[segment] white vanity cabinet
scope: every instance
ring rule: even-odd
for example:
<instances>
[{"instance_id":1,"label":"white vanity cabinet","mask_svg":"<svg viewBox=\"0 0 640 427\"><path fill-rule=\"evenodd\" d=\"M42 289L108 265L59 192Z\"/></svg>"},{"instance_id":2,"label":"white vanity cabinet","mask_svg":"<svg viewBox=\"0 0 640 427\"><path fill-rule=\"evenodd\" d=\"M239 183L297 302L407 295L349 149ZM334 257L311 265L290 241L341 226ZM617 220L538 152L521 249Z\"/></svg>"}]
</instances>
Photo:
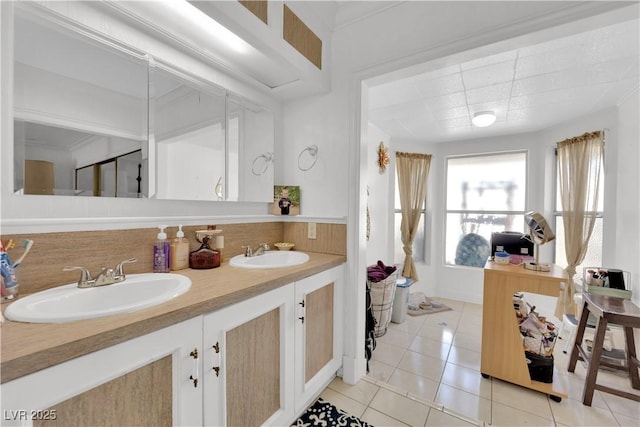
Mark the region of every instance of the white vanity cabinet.
<instances>
[{"instance_id":1,"label":"white vanity cabinet","mask_svg":"<svg viewBox=\"0 0 640 427\"><path fill-rule=\"evenodd\" d=\"M207 426L290 425L334 377L341 365L343 349L342 308L344 264L226 307L133 339L68 361L2 384L2 425L41 425L76 426L99 425Z\"/></svg>"},{"instance_id":2,"label":"white vanity cabinet","mask_svg":"<svg viewBox=\"0 0 640 427\"><path fill-rule=\"evenodd\" d=\"M66 426L111 425L148 425L161 426L184 425L202 425L202 383L198 377L201 370L202 316L194 318L113 346L68 361L3 384L2 391L2 425L51 425Z\"/></svg>"},{"instance_id":3,"label":"white vanity cabinet","mask_svg":"<svg viewBox=\"0 0 640 427\"><path fill-rule=\"evenodd\" d=\"M300 412L306 408L331 379L342 364L343 348L343 296L344 266L339 266L296 282L295 287L296 324L295 331L295 379L296 413Z\"/></svg>"},{"instance_id":4,"label":"white vanity cabinet","mask_svg":"<svg viewBox=\"0 0 640 427\"><path fill-rule=\"evenodd\" d=\"M340 330L341 325L344 266L339 266L204 316L204 339L203 343L204 419L205 425L290 425L332 379L341 365L343 349L343 336Z\"/></svg>"},{"instance_id":5,"label":"white vanity cabinet","mask_svg":"<svg viewBox=\"0 0 640 427\"><path fill-rule=\"evenodd\" d=\"M204 316L203 367L204 395L204 424L212 426L232 426L285 425L294 418L293 386L293 305L294 290L292 285L287 285Z\"/></svg>"}]
</instances>

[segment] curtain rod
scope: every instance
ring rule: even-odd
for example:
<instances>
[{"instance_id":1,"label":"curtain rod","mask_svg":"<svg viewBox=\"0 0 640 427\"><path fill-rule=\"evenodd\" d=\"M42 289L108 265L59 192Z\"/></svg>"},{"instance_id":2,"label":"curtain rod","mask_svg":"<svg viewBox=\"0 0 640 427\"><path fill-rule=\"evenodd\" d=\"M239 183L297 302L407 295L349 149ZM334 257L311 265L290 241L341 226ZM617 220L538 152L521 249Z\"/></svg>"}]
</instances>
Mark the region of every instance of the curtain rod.
<instances>
[{"instance_id":1,"label":"curtain rod","mask_svg":"<svg viewBox=\"0 0 640 427\"><path fill-rule=\"evenodd\" d=\"M576 138L582 137L591 134L595 133L600 132L602 133L602 137L603 145L605 145L606 141L606 134L609 130L609 128L603 128L603 129L590 132L583 133L583 134L576 137L567 138L557 143L561 142ZM554 146L554 154L557 155L557 144L555 148Z\"/></svg>"}]
</instances>

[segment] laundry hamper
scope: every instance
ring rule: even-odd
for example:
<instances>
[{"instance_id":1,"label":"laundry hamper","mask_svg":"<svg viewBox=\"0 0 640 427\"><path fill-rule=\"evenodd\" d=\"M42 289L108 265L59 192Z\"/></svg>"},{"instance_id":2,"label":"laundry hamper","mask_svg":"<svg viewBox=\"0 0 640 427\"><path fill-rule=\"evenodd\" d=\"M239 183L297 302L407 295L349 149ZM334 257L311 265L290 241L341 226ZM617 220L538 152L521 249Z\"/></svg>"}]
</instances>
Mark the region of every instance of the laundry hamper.
<instances>
[{"instance_id":1,"label":"laundry hamper","mask_svg":"<svg viewBox=\"0 0 640 427\"><path fill-rule=\"evenodd\" d=\"M392 314L392 309L396 287L396 277L398 273L394 272L381 281L375 282L368 279L367 284L370 291L372 311L373 316L376 321L374 332L375 337L379 337L385 334L391 320Z\"/></svg>"}]
</instances>

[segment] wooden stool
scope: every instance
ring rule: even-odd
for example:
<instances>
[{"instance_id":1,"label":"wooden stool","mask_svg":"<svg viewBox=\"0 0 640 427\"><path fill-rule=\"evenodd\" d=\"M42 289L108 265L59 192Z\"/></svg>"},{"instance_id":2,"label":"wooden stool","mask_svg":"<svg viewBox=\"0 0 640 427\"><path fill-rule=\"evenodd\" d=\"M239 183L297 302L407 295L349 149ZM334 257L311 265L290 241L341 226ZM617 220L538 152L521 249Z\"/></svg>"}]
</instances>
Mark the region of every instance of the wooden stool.
<instances>
[{"instance_id":1,"label":"wooden stool","mask_svg":"<svg viewBox=\"0 0 640 427\"><path fill-rule=\"evenodd\" d=\"M640 309L627 299L593 294L584 292L584 305L577 331L575 343L572 351L568 367L568 372L574 372L579 357L588 362L588 367L583 394L583 405L591 406L594 390L598 390L634 400L640 402L640 396L627 392L596 384L596 379L599 367L601 364L618 369L628 370L632 389L640 389L640 379L638 371L640 363L636 357L635 343L633 332L633 328L640 328ZM626 344L627 368L611 365L601 362L601 358L605 333L609 323L621 325L624 330ZM582 343L589 313L594 314L598 319L592 350L591 358L582 347Z\"/></svg>"}]
</instances>

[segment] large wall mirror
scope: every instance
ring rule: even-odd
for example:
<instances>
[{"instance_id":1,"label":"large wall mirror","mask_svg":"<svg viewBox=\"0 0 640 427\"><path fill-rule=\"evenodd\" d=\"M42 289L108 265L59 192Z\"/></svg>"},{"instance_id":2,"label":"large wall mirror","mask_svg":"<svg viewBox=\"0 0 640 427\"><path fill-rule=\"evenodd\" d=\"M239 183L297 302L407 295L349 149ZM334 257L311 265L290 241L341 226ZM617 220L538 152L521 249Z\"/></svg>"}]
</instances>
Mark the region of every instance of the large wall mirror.
<instances>
[{"instance_id":1,"label":"large wall mirror","mask_svg":"<svg viewBox=\"0 0 640 427\"><path fill-rule=\"evenodd\" d=\"M14 35L14 193L20 194L65 195L70 196L152 198L176 200L236 201L271 202L274 176L273 158L275 130L273 112L206 80L196 77L133 48L95 34L75 25L17 5L15 9Z\"/></svg>"},{"instance_id":2,"label":"large wall mirror","mask_svg":"<svg viewBox=\"0 0 640 427\"><path fill-rule=\"evenodd\" d=\"M152 68L151 78L152 84L151 96L153 108L154 136L157 172L156 177L156 198L178 200L225 200L226 175L225 166L226 161L225 110L226 91L211 84L203 84L189 76L156 66Z\"/></svg>"},{"instance_id":3,"label":"large wall mirror","mask_svg":"<svg viewBox=\"0 0 640 427\"><path fill-rule=\"evenodd\" d=\"M146 159L148 132L148 84L147 61L143 56L117 49L78 34L68 29L28 15L16 7L14 48L14 189L15 193L57 195L138 197L146 197ZM136 161L115 162L119 158L134 152L138 153Z\"/></svg>"}]
</instances>

